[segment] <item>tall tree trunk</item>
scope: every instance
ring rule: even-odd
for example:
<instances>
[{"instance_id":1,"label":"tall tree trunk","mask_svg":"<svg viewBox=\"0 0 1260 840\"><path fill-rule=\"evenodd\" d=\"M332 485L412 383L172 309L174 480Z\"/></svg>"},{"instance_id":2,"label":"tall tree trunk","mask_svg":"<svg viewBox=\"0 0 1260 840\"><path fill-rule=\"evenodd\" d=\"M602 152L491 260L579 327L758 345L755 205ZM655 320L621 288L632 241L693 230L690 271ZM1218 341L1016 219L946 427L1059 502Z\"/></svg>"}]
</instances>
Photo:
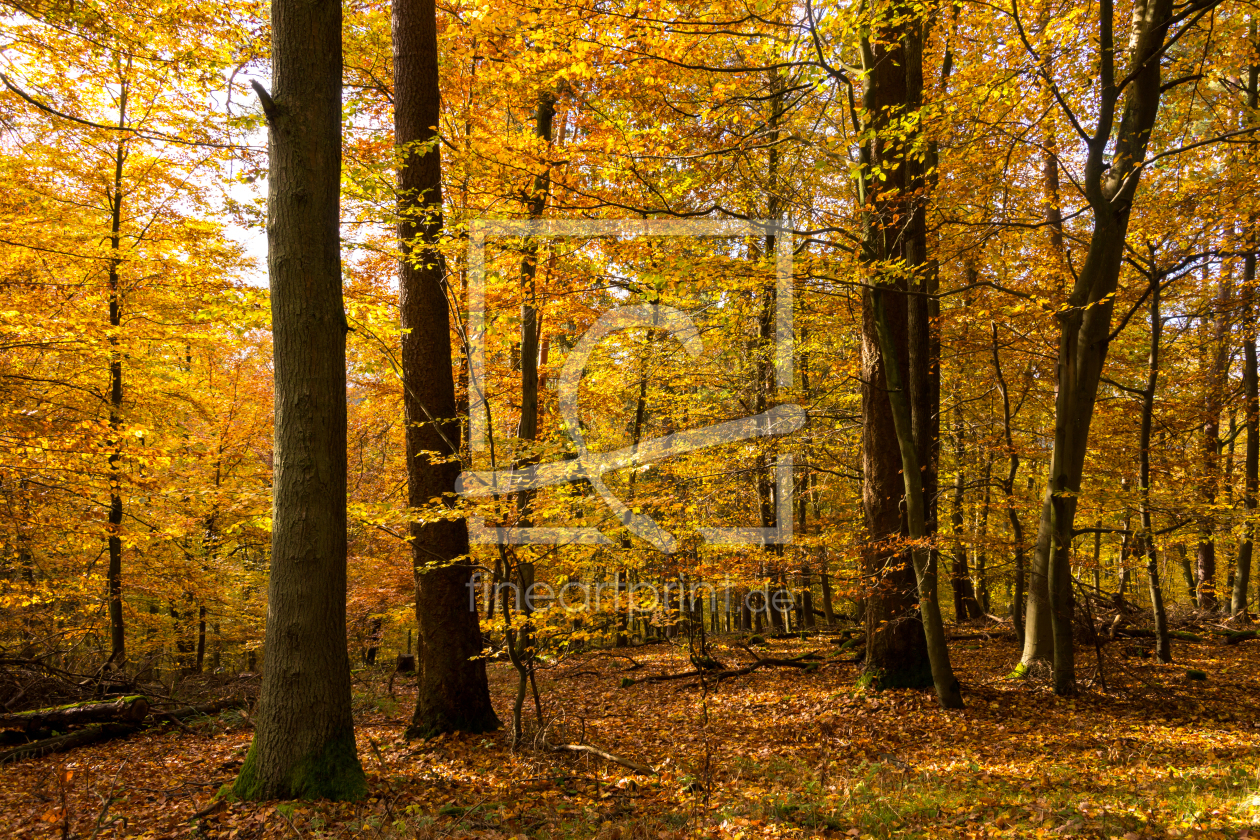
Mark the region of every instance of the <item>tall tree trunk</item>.
<instances>
[{"instance_id":1,"label":"tall tree trunk","mask_svg":"<svg viewBox=\"0 0 1260 840\"><path fill-rule=\"evenodd\" d=\"M1132 204L1161 97L1161 57L1172 17L1173 0L1137 0L1127 49L1117 50L1114 43L1114 0L1100 0L1098 7L1098 59L1097 120L1086 142L1084 171L1080 180L1093 218L1088 251L1058 318L1057 383L1053 448L1039 526L1033 574L1047 577L1056 694L1070 695L1076 692L1073 628L1074 603L1070 559L1076 509L1099 379L1108 348L1113 308ZM1044 648L1044 616L1030 598L1023 666ZM1117 52L1125 69L1134 68L1123 87L1116 80Z\"/></svg>"},{"instance_id":2,"label":"tall tree trunk","mask_svg":"<svg viewBox=\"0 0 1260 840\"><path fill-rule=\"evenodd\" d=\"M1139 485L1142 544L1146 554L1149 583L1156 637L1155 655L1160 662L1171 663L1171 654L1166 613L1160 583L1150 500L1150 449L1154 399L1158 382L1160 344L1162 329L1160 274L1156 271L1152 277L1149 310L1151 334L1147 381L1142 394L1142 407L1139 448Z\"/></svg>"},{"instance_id":3,"label":"tall tree trunk","mask_svg":"<svg viewBox=\"0 0 1260 840\"><path fill-rule=\"evenodd\" d=\"M367 794L366 781L355 750L346 631L346 325L342 296L339 231L341 156L341 9L338 0L274 0L271 7L274 101L257 85L269 123L268 259L273 326L275 391L274 508L263 679L254 739L233 789L237 796L248 799L322 798L359 799Z\"/></svg>"},{"instance_id":4,"label":"tall tree trunk","mask_svg":"<svg viewBox=\"0 0 1260 840\"><path fill-rule=\"evenodd\" d=\"M977 512L978 524L976 530L974 566L976 578L975 588L977 593L976 598L982 615L988 612L990 608L987 578L987 565L988 529L992 498L991 487L993 459L992 452L987 452L985 458L984 468L981 477L981 484L985 489Z\"/></svg>"},{"instance_id":5,"label":"tall tree trunk","mask_svg":"<svg viewBox=\"0 0 1260 840\"><path fill-rule=\"evenodd\" d=\"M1216 504L1220 482L1220 422L1227 373L1229 320L1231 301L1232 280L1226 276L1221 276L1212 324L1211 355L1208 366L1207 391L1204 404L1205 414L1201 442L1202 470L1200 490L1206 512L1200 522L1200 530L1196 553L1196 589L1198 608L1214 612L1219 606L1216 584L1216 564L1215 518L1211 508Z\"/></svg>"},{"instance_id":6,"label":"tall tree trunk","mask_svg":"<svg viewBox=\"0 0 1260 840\"><path fill-rule=\"evenodd\" d=\"M517 434L519 440L533 442L537 439L539 415L539 361L540 319L536 287L539 244L535 237L530 237L525 244L521 267L521 289L522 293L520 345L519 349L521 405ZM548 145L552 142L556 98L551 92L540 93L536 108L535 135L537 139ZM531 220L539 220L545 208L550 185L550 163L534 177L532 188L525 196L526 209ZM535 492L523 489L517 495L518 527L529 527L531 523L531 504ZM517 469L536 462L536 454L530 451L513 465ZM529 571L522 569L522 576L532 578L532 562Z\"/></svg>"},{"instance_id":7,"label":"tall tree trunk","mask_svg":"<svg viewBox=\"0 0 1260 840\"><path fill-rule=\"evenodd\" d=\"M393 39L395 78L395 140L402 152L399 173L401 263L400 268L400 304L403 329L402 356L412 548L416 591L418 688L417 705L407 734L422 737L450 731L482 732L501 726L490 702L477 611L468 607L472 569L466 558L469 546L466 520L445 518L420 520L419 511L434 504L451 504L459 469L461 423L457 420L449 315L442 254L437 248L443 223L440 150L436 129L440 122L440 96L435 0L395 0L393 7Z\"/></svg>"},{"instance_id":8,"label":"tall tree trunk","mask_svg":"<svg viewBox=\"0 0 1260 840\"><path fill-rule=\"evenodd\" d=\"M120 666L125 658L125 629L122 599L122 541L121 536L123 512L121 460L123 432L123 378L122 355L118 348L123 306L120 272L121 262L121 226L123 206L123 175L128 153L126 141L121 138L116 144L114 177L110 196L111 228L110 237L111 255L108 263L109 319L109 409L110 453L107 459L110 493L107 533L108 554L107 583L111 651L110 662ZM124 79L120 86L118 126L126 126L128 82Z\"/></svg>"},{"instance_id":9,"label":"tall tree trunk","mask_svg":"<svg viewBox=\"0 0 1260 840\"><path fill-rule=\"evenodd\" d=\"M900 544L909 531L900 511L908 477L903 477L903 460L889 394L894 380L907 386L908 435L927 427L926 406L909 406L915 398L926 398L929 388L912 377L926 372L921 362L931 351L925 345L891 358L882 351L885 333L892 346L902 348L928 339L921 311L911 318L907 301L912 281L919 298L926 244L922 241L908 248L906 234L919 239L926 228L915 221L906 232L895 219L908 219L921 211L914 206L924 198L912 192L918 179L906 157L904 138L890 136L898 119L920 109L922 88L922 19L895 2L889 8L872 3L872 30L861 42L865 77L862 103L871 121L866 127L871 139L861 147L861 161L872 183L858 179L858 203L864 208L862 258L874 280L862 291L862 413L863 503L868 539L862 561L866 590L866 678L879 687L925 687L933 682L933 672L922 621L914 610L920 602L912 553ZM878 165L883 180L875 181L868 171ZM923 447L915 440L911 448L917 462ZM913 500L917 509L925 507L923 498ZM902 367L892 371L890 359ZM920 476L913 476L922 493ZM876 318L877 298L882 312Z\"/></svg>"},{"instance_id":10,"label":"tall tree trunk","mask_svg":"<svg viewBox=\"0 0 1260 840\"><path fill-rule=\"evenodd\" d=\"M876 286L871 290L882 355L887 362L886 373L889 399L902 462L907 526L912 543L911 552L920 603L920 611L933 682L941 708L963 708L960 685L952 672L936 589L936 570L931 551L925 545L928 535L923 491L920 481L921 472L912 431L911 411L904 386L900 379L896 348L883 311L884 296L890 293Z\"/></svg>"},{"instance_id":11,"label":"tall tree trunk","mask_svg":"<svg viewBox=\"0 0 1260 840\"><path fill-rule=\"evenodd\" d=\"M976 598L974 586L968 570L966 542L964 536L965 510L965 428L963 420L961 403L956 403L954 410L954 450L956 468L951 515L951 523L954 542L951 581L953 590L956 621L962 621L981 617L981 610Z\"/></svg>"},{"instance_id":12,"label":"tall tree trunk","mask_svg":"<svg viewBox=\"0 0 1260 840\"><path fill-rule=\"evenodd\" d=\"M997 325L994 321L991 325L994 368L1002 400L1004 441L1008 462L1008 470L1002 481L1002 486L1012 538L1015 566L1011 613L1018 640L1023 647L1025 634L1024 613L1025 565L1025 552L1023 530L1014 493L1015 482L1020 464L1018 453L1014 445L1012 427L1012 412L1009 388L1002 370L999 348Z\"/></svg>"},{"instance_id":13,"label":"tall tree trunk","mask_svg":"<svg viewBox=\"0 0 1260 840\"><path fill-rule=\"evenodd\" d=\"M1251 222L1246 233L1247 252L1244 258L1243 277L1244 310L1243 321L1243 379L1245 407L1246 443L1244 469L1244 505L1246 520L1238 545L1233 588L1231 599L1231 614L1247 621L1248 590L1251 573L1255 527L1254 519L1260 482L1260 397L1257 380L1257 319L1255 222ZM1257 67L1251 67L1249 99L1252 109L1256 107Z\"/></svg>"},{"instance_id":14,"label":"tall tree trunk","mask_svg":"<svg viewBox=\"0 0 1260 840\"><path fill-rule=\"evenodd\" d=\"M1243 266L1243 373L1245 425L1247 434L1244 467L1244 505L1246 520L1238 545L1233 590L1231 597L1231 614L1247 622L1248 587L1251 575L1255 529L1254 519L1260 482L1260 395L1258 391L1257 356L1257 312L1256 273L1257 251L1257 220L1253 217L1247 221L1242 238L1245 251ZM1260 66L1251 65L1248 72L1247 103L1249 117L1254 118L1260 108ZM1250 24L1249 39L1254 49L1257 44L1257 26L1254 16Z\"/></svg>"}]
</instances>

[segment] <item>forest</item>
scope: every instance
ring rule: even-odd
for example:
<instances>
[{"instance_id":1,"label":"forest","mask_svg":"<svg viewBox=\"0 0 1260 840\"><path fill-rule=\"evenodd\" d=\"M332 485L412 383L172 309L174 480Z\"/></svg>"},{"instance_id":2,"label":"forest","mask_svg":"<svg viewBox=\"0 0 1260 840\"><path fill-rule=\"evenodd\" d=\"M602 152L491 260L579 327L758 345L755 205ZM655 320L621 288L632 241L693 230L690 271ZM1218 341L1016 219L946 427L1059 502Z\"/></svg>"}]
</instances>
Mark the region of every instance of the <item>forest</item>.
<instances>
[{"instance_id":1,"label":"forest","mask_svg":"<svg viewBox=\"0 0 1260 840\"><path fill-rule=\"evenodd\" d=\"M1260 838L1260 578L1253 571L1260 491L1257 258L1260 246L1260 4L1235 0L0 0L0 836L7 838L349 838L439 840L763 838Z\"/></svg>"}]
</instances>

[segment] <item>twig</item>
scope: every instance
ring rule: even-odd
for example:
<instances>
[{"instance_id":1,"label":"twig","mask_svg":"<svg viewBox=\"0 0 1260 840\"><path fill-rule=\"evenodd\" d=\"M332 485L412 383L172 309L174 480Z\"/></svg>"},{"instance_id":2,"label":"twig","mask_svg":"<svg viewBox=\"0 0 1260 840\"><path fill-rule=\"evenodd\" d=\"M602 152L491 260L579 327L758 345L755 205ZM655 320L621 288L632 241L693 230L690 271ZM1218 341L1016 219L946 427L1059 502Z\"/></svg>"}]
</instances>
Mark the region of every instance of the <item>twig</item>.
<instances>
[{"instance_id":1,"label":"twig","mask_svg":"<svg viewBox=\"0 0 1260 840\"><path fill-rule=\"evenodd\" d=\"M226 807L227 803L227 799L218 799L199 811L189 818L189 822L195 821L206 817Z\"/></svg>"},{"instance_id":2,"label":"twig","mask_svg":"<svg viewBox=\"0 0 1260 840\"><path fill-rule=\"evenodd\" d=\"M563 744L555 745L547 744L553 750L590 754L628 768L645 775L656 775L657 771L652 768L634 761L586 744Z\"/></svg>"},{"instance_id":3,"label":"twig","mask_svg":"<svg viewBox=\"0 0 1260 840\"><path fill-rule=\"evenodd\" d=\"M103 821L113 800L113 794L117 787L118 778L127 762L125 759L120 765L113 778L109 792L106 796L102 798L102 808L97 818L93 832L89 837L89 840L95 840L99 832L104 825L110 826L121 820L126 826L126 818L121 816L111 819L108 823L103 825Z\"/></svg>"}]
</instances>

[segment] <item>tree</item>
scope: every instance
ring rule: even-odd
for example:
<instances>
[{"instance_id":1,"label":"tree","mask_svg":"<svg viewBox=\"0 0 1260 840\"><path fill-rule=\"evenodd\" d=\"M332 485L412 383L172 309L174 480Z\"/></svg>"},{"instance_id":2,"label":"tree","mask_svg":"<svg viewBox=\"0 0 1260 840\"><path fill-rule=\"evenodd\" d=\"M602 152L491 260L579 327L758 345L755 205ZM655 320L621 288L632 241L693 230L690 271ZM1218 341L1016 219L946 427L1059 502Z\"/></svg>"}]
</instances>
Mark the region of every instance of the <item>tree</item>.
<instances>
[{"instance_id":1,"label":"tree","mask_svg":"<svg viewBox=\"0 0 1260 840\"><path fill-rule=\"evenodd\" d=\"M366 795L366 780L357 756L351 709L349 661L346 646L346 326L341 279L340 231L341 107L341 0L276 0L272 5L273 97L255 82L269 125L268 265L271 288L275 381L274 511L263 680L254 739L232 791L246 799L305 798L358 799Z\"/></svg>"},{"instance_id":2,"label":"tree","mask_svg":"<svg viewBox=\"0 0 1260 840\"><path fill-rule=\"evenodd\" d=\"M870 544L863 562L872 592L867 600L867 668L879 685L890 687L923 687L933 682L934 664L915 604L923 605L916 575L918 546L908 552L900 543L902 535L918 541L927 538L931 527L925 495L934 492L932 418L928 371L929 344L925 294L927 276L922 164L912 156L913 139L902 135L905 121L922 107L924 15L912 15L898 4L870 3L872 34L864 36L862 55L867 76L863 102L870 138L862 150L864 173L859 199L863 209L863 259L873 279L862 297L862 337L863 501ZM953 705L957 685L937 686L944 705ZM935 552L923 559L930 565L929 580L935 580ZM908 347L904 361L889 349ZM912 510L921 518L915 533ZM907 498L912 486L918 498Z\"/></svg>"},{"instance_id":3,"label":"tree","mask_svg":"<svg viewBox=\"0 0 1260 840\"><path fill-rule=\"evenodd\" d=\"M1171 0L1142 0L1134 10L1131 37L1124 50L1116 48L1113 0L1100 0L1097 19L1099 72L1097 118L1089 134L1049 73L1039 51L1020 27L1022 41L1084 145L1085 163L1081 180L1091 219L1088 253L1075 278L1064 306L1058 313L1057 392L1054 419L1054 440L1040 520L1032 573L1047 577L1056 693L1070 695L1076 692L1072 625L1074 608L1070 562L1075 516L1099 381L1110 340L1112 310L1123 259L1130 215L1164 90L1160 74L1171 29L1176 38L1215 5L1215 0L1202 0L1175 12ZM1026 621L1024 667L1045 638L1044 612L1037 600L1030 597Z\"/></svg>"},{"instance_id":4,"label":"tree","mask_svg":"<svg viewBox=\"0 0 1260 840\"><path fill-rule=\"evenodd\" d=\"M439 144L440 98L436 12L434 0L395 0L393 7L393 43L395 67L395 141L400 151L399 170L400 307L403 330L402 361L411 543L416 592L418 687L417 705L407 734L424 737L451 731L480 732L494 730L501 725L490 703L477 613L470 603L467 523L448 512L459 471L460 433L455 394L445 267L438 245L442 227L441 161Z\"/></svg>"}]
</instances>

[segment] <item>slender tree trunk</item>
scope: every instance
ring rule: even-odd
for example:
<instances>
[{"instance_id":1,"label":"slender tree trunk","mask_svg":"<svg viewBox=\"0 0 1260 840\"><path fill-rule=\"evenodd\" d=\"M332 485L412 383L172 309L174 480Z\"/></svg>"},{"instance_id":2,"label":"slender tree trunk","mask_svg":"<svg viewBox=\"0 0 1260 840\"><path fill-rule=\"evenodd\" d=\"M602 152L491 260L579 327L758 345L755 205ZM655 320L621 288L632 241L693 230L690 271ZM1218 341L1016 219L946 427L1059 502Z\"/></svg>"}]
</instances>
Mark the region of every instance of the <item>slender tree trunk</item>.
<instances>
[{"instance_id":1,"label":"slender tree trunk","mask_svg":"<svg viewBox=\"0 0 1260 840\"><path fill-rule=\"evenodd\" d=\"M438 246L442 228L441 160L436 128L441 122L436 13L434 0L394 0L393 35L395 78L395 141L402 151L399 173L401 263L400 268L400 310L403 329L402 360L413 565L416 586L418 702L407 734L420 738L451 731L482 732L501 726L490 702L477 611L470 607L472 569L466 558L469 547L466 520L421 518L419 512L435 504L451 504L459 467L461 425L457 418L444 261Z\"/></svg>"},{"instance_id":2,"label":"slender tree trunk","mask_svg":"<svg viewBox=\"0 0 1260 840\"><path fill-rule=\"evenodd\" d=\"M1257 223L1254 217L1247 220L1242 239L1245 252L1243 264L1243 323L1242 327L1244 418L1247 434L1244 461L1244 507L1246 519L1237 549L1233 590L1231 594L1231 614L1244 622L1248 622L1248 589L1251 575L1255 532L1254 520L1260 483L1260 394L1258 390L1257 357L1257 295L1256 291ZM1248 72L1247 101L1248 113L1253 119L1260 107L1260 66L1252 64ZM1257 44L1257 26L1254 16L1250 24L1249 39L1254 49Z\"/></svg>"},{"instance_id":3,"label":"slender tree trunk","mask_svg":"<svg viewBox=\"0 0 1260 840\"><path fill-rule=\"evenodd\" d=\"M1101 556L1102 520L1098 519L1095 524L1093 559L1093 571L1094 587L1095 593L1101 593Z\"/></svg>"},{"instance_id":4,"label":"slender tree trunk","mask_svg":"<svg viewBox=\"0 0 1260 840\"><path fill-rule=\"evenodd\" d=\"M1018 513L1018 504L1013 491L1020 464L1018 453L1014 445L1012 427L1012 412L1009 388L1004 376L1000 358L997 323L991 325L994 369L1002 400L1004 441L1008 462L1007 474L1001 481L1013 544L1015 568L1011 613L1018 640L1023 647L1025 638L1024 603L1025 575L1025 552L1023 530Z\"/></svg>"},{"instance_id":5,"label":"slender tree trunk","mask_svg":"<svg viewBox=\"0 0 1260 840\"><path fill-rule=\"evenodd\" d=\"M536 287L539 243L536 238L530 236L525 245L521 266L521 289L523 297L521 308L521 327L519 357L520 366L521 405L517 436L520 441L534 442L537 438L539 415L539 363L540 317ZM545 208L550 185L550 163L535 177L530 191L525 197L526 209L532 221L541 218ZM536 110L535 137L544 143L551 145L556 99L549 91L539 94ZM529 527L532 523L530 509L534 492L522 489L517 496L517 527ZM519 457L513 466L518 469L536 462L536 454L528 451L523 457ZM531 568L525 575L531 577L532 567Z\"/></svg>"},{"instance_id":6,"label":"slender tree trunk","mask_svg":"<svg viewBox=\"0 0 1260 840\"><path fill-rule=\"evenodd\" d=\"M1248 251L1244 258L1243 275L1244 304L1243 327L1243 375L1246 442L1244 469L1244 507L1246 519L1238 546L1230 613L1247 622L1248 590L1251 572L1255 531L1255 515L1260 478L1260 394L1258 388L1256 340L1257 334L1256 260L1254 232L1255 228L1253 221L1247 233ZM1251 67L1249 99L1254 110L1256 95L1257 68Z\"/></svg>"},{"instance_id":7,"label":"slender tree trunk","mask_svg":"<svg viewBox=\"0 0 1260 840\"><path fill-rule=\"evenodd\" d=\"M822 567L820 578L824 616L828 625L835 624L833 594L830 579L827 550L824 546L822 550Z\"/></svg>"},{"instance_id":8,"label":"slender tree trunk","mask_svg":"<svg viewBox=\"0 0 1260 840\"><path fill-rule=\"evenodd\" d=\"M975 588L979 611L982 616L990 610L987 573L988 526L992 500L991 487L993 456L991 451L985 455L985 462L981 480L984 491L977 514L978 526L976 530L974 567L976 576Z\"/></svg>"},{"instance_id":9,"label":"slender tree trunk","mask_svg":"<svg viewBox=\"0 0 1260 840\"><path fill-rule=\"evenodd\" d=\"M1154 399L1157 387L1160 359L1160 344L1162 328L1160 275L1157 271L1152 277L1149 311L1151 334L1147 381L1143 391L1139 449L1139 484L1142 543L1147 559L1150 592L1156 637L1155 655L1160 662L1172 662L1166 613L1160 583L1150 500L1151 483L1150 472L1150 449Z\"/></svg>"},{"instance_id":10,"label":"slender tree trunk","mask_svg":"<svg viewBox=\"0 0 1260 840\"><path fill-rule=\"evenodd\" d=\"M341 9L338 0L276 0L271 5L274 101L258 86L269 124L270 167L268 214L268 258L273 326L275 393L274 496L271 565L263 676L254 740L234 786L234 794L245 799L325 798L358 800L367 794L365 777L357 757L352 715L346 628L346 325L342 296L339 229L341 157Z\"/></svg>"},{"instance_id":11,"label":"slender tree trunk","mask_svg":"<svg viewBox=\"0 0 1260 840\"><path fill-rule=\"evenodd\" d=\"M1215 534L1215 517L1211 511L1217 500L1220 482L1220 422L1227 370L1231 282L1229 277L1222 277L1219 284L1211 335L1211 355L1209 363L1204 425L1202 433L1202 476L1200 488L1204 505L1207 510L1200 523L1200 531L1196 554L1196 590L1198 606L1201 610L1213 611L1219 608L1216 580L1217 556Z\"/></svg>"},{"instance_id":12,"label":"slender tree trunk","mask_svg":"<svg viewBox=\"0 0 1260 840\"><path fill-rule=\"evenodd\" d=\"M1076 511L1097 389L1108 348L1114 299L1123 258L1131 208L1161 98L1161 57L1172 16L1173 0L1140 0L1132 15L1133 24L1127 48L1117 51L1114 42L1114 0L1100 0L1098 7L1098 55L1097 120L1085 144L1085 166L1080 180L1093 217L1089 248L1058 318L1057 385L1053 448L1039 527L1033 574L1047 576L1054 661L1054 690L1062 696L1076 693L1073 635L1074 604L1070 558ZM1024 666L1044 648L1044 612L1030 600L1026 630ZM1116 82L1117 56L1123 68L1135 68L1125 86Z\"/></svg>"},{"instance_id":13,"label":"slender tree trunk","mask_svg":"<svg viewBox=\"0 0 1260 840\"><path fill-rule=\"evenodd\" d=\"M968 569L966 541L964 537L965 512L964 508L965 494L965 428L963 420L961 403L956 403L954 410L954 454L956 467L951 516L951 524L954 541L951 581L953 590L956 621L963 621L980 617L982 613L976 598L974 586Z\"/></svg>"},{"instance_id":14,"label":"slender tree trunk","mask_svg":"<svg viewBox=\"0 0 1260 840\"><path fill-rule=\"evenodd\" d=\"M121 457L123 433L123 368L119 342L123 305L120 272L121 262L121 226L123 207L123 177L128 151L125 139L120 139L116 144L114 177L110 196L111 226L110 240L111 254L108 264L109 313L109 409L110 453L107 459L110 493L107 533L108 552L107 585L111 651L110 662L120 666L125 658L125 629L122 598L122 541L121 537L123 513ZM126 126L128 82L124 79L120 87L118 126Z\"/></svg>"}]
</instances>

